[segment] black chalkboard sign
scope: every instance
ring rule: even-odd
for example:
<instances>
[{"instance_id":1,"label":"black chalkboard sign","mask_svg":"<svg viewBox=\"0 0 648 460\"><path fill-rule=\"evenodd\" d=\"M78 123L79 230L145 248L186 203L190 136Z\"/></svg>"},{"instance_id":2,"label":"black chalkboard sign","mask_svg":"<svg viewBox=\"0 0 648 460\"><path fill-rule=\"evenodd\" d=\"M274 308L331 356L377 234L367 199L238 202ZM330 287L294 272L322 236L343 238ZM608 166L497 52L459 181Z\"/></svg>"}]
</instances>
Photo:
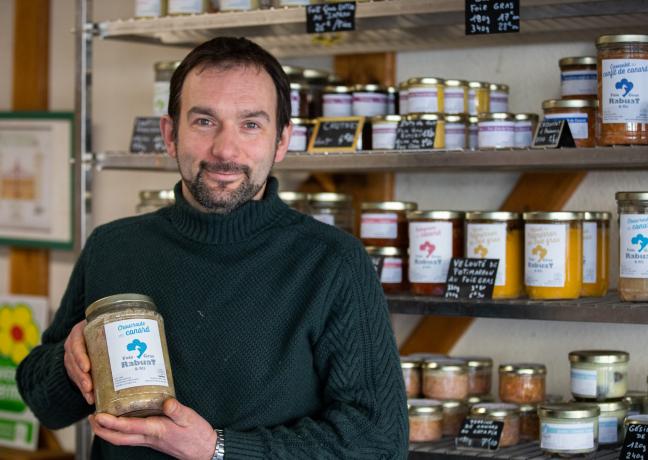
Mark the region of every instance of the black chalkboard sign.
<instances>
[{"instance_id":1,"label":"black chalkboard sign","mask_svg":"<svg viewBox=\"0 0 648 460\"><path fill-rule=\"evenodd\" d=\"M345 2L324 4L306 5L306 16L307 32L310 34L317 34L330 32L355 31L355 23L356 1L347 1Z\"/></svg>"},{"instance_id":2,"label":"black chalkboard sign","mask_svg":"<svg viewBox=\"0 0 648 460\"><path fill-rule=\"evenodd\" d=\"M498 259L458 258L452 258L448 271L445 298L454 299L488 299L492 298L492 294L495 283L499 261Z\"/></svg>"},{"instance_id":3,"label":"black chalkboard sign","mask_svg":"<svg viewBox=\"0 0 648 460\"><path fill-rule=\"evenodd\" d=\"M515 33L520 31L520 12L519 0L497 1L499 0L465 0L465 31L466 35L476 35L506 33Z\"/></svg>"},{"instance_id":4,"label":"black chalkboard sign","mask_svg":"<svg viewBox=\"0 0 648 460\"><path fill-rule=\"evenodd\" d=\"M567 120L561 119L544 119L537 128L535 137L532 146L534 148L548 148L571 147L575 147L575 143L570 130Z\"/></svg>"},{"instance_id":5,"label":"black chalkboard sign","mask_svg":"<svg viewBox=\"0 0 648 460\"><path fill-rule=\"evenodd\" d=\"M458 435L455 439L455 446L459 449L470 449L487 450L492 451L498 448L504 424L502 421L479 419L467 417L463 422Z\"/></svg>"},{"instance_id":6,"label":"black chalkboard sign","mask_svg":"<svg viewBox=\"0 0 648 460\"><path fill-rule=\"evenodd\" d=\"M648 425L640 424L629 424L627 430L619 458L621 460L648 460Z\"/></svg>"},{"instance_id":7,"label":"black chalkboard sign","mask_svg":"<svg viewBox=\"0 0 648 460\"><path fill-rule=\"evenodd\" d=\"M434 144L436 132L436 120L403 120L398 123L395 144L395 149L400 150L429 149L434 148Z\"/></svg>"},{"instance_id":8,"label":"black chalkboard sign","mask_svg":"<svg viewBox=\"0 0 648 460\"><path fill-rule=\"evenodd\" d=\"M313 153L322 152L352 152L356 151L359 138L361 134L364 123L364 117L333 117L329 118L318 118L309 143L308 151Z\"/></svg>"},{"instance_id":9,"label":"black chalkboard sign","mask_svg":"<svg viewBox=\"0 0 648 460\"><path fill-rule=\"evenodd\" d=\"M133 130L130 146L130 151L134 153L162 153L166 152L165 146L160 129L160 117L136 117Z\"/></svg>"}]
</instances>

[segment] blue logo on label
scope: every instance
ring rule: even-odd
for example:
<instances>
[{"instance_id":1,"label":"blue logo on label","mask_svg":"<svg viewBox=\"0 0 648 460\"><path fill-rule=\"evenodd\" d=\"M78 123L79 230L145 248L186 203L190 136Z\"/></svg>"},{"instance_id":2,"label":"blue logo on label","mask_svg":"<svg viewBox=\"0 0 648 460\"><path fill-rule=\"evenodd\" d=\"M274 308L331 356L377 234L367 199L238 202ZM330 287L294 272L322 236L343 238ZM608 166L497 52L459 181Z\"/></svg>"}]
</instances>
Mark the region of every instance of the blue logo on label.
<instances>
[{"instance_id":1,"label":"blue logo on label","mask_svg":"<svg viewBox=\"0 0 648 460\"><path fill-rule=\"evenodd\" d=\"M634 86L632 82L631 82L625 78L622 79L615 84L615 88L619 90L623 90L625 91L623 95L621 96L623 97L627 96Z\"/></svg>"},{"instance_id":2,"label":"blue logo on label","mask_svg":"<svg viewBox=\"0 0 648 460\"><path fill-rule=\"evenodd\" d=\"M142 357L147 348L147 345L143 342L139 341L138 339L134 339L132 342L127 345L127 350L130 351L137 351L140 353L137 357L138 359Z\"/></svg>"},{"instance_id":3,"label":"blue logo on label","mask_svg":"<svg viewBox=\"0 0 648 460\"><path fill-rule=\"evenodd\" d=\"M648 238L646 237L642 234L638 234L631 239L631 243L634 245L639 245L639 248L638 252L642 252L648 245Z\"/></svg>"}]
</instances>

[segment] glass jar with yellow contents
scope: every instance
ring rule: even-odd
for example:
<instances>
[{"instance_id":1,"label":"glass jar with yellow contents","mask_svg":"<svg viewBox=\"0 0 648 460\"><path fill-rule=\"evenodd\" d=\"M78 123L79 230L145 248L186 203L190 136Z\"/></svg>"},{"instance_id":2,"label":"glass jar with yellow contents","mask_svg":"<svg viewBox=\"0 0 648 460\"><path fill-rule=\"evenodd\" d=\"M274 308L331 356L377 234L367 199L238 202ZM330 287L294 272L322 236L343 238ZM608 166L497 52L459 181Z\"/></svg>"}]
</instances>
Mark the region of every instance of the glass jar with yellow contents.
<instances>
[{"instance_id":1,"label":"glass jar with yellow contents","mask_svg":"<svg viewBox=\"0 0 648 460\"><path fill-rule=\"evenodd\" d=\"M518 213L504 212L494 212L477 211L466 213L465 220L465 257L498 259L499 263L493 293L493 298L518 298L524 293L524 287L522 278L523 256L523 243L522 222Z\"/></svg>"},{"instance_id":2,"label":"glass jar with yellow contents","mask_svg":"<svg viewBox=\"0 0 648 460\"><path fill-rule=\"evenodd\" d=\"M525 284L527 295L532 299L574 299L579 297L582 289L582 222L583 214L578 212L530 212L523 215L525 223Z\"/></svg>"},{"instance_id":3,"label":"glass jar with yellow contents","mask_svg":"<svg viewBox=\"0 0 648 460\"><path fill-rule=\"evenodd\" d=\"M489 112L490 106L490 84L486 82L472 81L467 83L469 88L468 95L468 113L471 115L477 115L481 113Z\"/></svg>"},{"instance_id":4,"label":"glass jar with yellow contents","mask_svg":"<svg viewBox=\"0 0 648 460\"><path fill-rule=\"evenodd\" d=\"M581 295L598 297L603 296L607 293L608 287L609 253L609 231L610 213L606 212L585 212L583 215L583 282Z\"/></svg>"}]
</instances>

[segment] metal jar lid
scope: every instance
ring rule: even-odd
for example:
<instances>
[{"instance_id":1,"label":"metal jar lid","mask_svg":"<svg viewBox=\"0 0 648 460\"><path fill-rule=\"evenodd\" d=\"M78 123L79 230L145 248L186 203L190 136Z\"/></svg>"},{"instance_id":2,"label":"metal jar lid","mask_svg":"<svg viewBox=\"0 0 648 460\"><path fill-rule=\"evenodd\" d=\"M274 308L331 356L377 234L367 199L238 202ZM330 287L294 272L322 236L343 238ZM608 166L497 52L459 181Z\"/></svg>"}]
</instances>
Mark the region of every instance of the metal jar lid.
<instances>
[{"instance_id":1,"label":"metal jar lid","mask_svg":"<svg viewBox=\"0 0 648 460\"><path fill-rule=\"evenodd\" d=\"M171 189L167 190L143 190L139 192L139 197L142 202L152 202L150 201L159 202L164 202L173 203L175 200L174 191Z\"/></svg>"},{"instance_id":2,"label":"metal jar lid","mask_svg":"<svg viewBox=\"0 0 648 460\"><path fill-rule=\"evenodd\" d=\"M294 203L302 201L307 201L309 196L305 193L289 191L283 191L278 193L281 200L287 203Z\"/></svg>"},{"instance_id":3,"label":"metal jar lid","mask_svg":"<svg viewBox=\"0 0 648 460\"><path fill-rule=\"evenodd\" d=\"M508 93L509 91L509 86L505 84L491 83L490 82L489 87L490 91L498 91Z\"/></svg>"},{"instance_id":4,"label":"metal jar lid","mask_svg":"<svg viewBox=\"0 0 648 460\"><path fill-rule=\"evenodd\" d=\"M469 81L468 84L469 88L478 89L486 89L490 87L490 83L486 82L473 81Z\"/></svg>"},{"instance_id":5,"label":"metal jar lid","mask_svg":"<svg viewBox=\"0 0 648 460\"><path fill-rule=\"evenodd\" d=\"M372 93L387 93L386 87L376 84L358 84L353 87L353 92Z\"/></svg>"},{"instance_id":6,"label":"metal jar lid","mask_svg":"<svg viewBox=\"0 0 648 460\"><path fill-rule=\"evenodd\" d=\"M623 400L618 400L616 401L611 401L591 402L591 404L596 404L599 408L602 416L605 412L628 411L628 404Z\"/></svg>"},{"instance_id":7,"label":"metal jar lid","mask_svg":"<svg viewBox=\"0 0 648 460\"><path fill-rule=\"evenodd\" d=\"M597 47L600 45L614 44L619 43L648 43L648 35L632 34L624 34L622 35L603 35L599 37L596 42Z\"/></svg>"},{"instance_id":8,"label":"metal jar lid","mask_svg":"<svg viewBox=\"0 0 648 460\"><path fill-rule=\"evenodd\" d=\"M374 123L383 123L387 122L392 123L397 123L399 122L404 118L400 115L395 115L391 114L393 115L386 115L374 116L370 118L371 122Z\"/></svg>"},{"instance_id":9,"label":"metal jar lid","mask_svg":"<svg viewBox=\"0 0 648 460\"><path fill-rule=\"evenodd\" d=\"M465 361L469 368L474 369L492 368L493 362L492 358L488 357L478 356L458 356L454 358Z\"/></svg>"},{"instance_id":10,"label":"metal jar lid","mask_svg":"<svg viewBox=\"0 0 648 460\"><path fill-rule=\"evenodd\" d=\"M605 364L625 363L629 361L629 353L624 351L606 350L582 350L570 352L568 356L571 363L580 363L584 362L588 363Z\"/></svg>"},{"instance_id":11,"label":"metal jar lid","mask_svg":"<svg viewBox=\"0 0 648 460\"><path fill-rule=\"evenodd\" d=\"M447 114L444 116L446 123L452 123L467 124L468 118L469 117L465 114Z\"/></svg>"},{"instance_id":12,"label":"metal jar lid","mask_svg":"<svg viewBox=\"0 0 648 460\"><path fill-rule=\"evenodd\" d=\"M521 414L526 415L535 415L537 414L538 404L522 404L519 406L520 412Z\"/></svg>"},{"instance_id":13,"label":"metal jar lid","mask_svg":"<svg viewBox=\"0 0 648 460\"><path fill-rule=\"evenodd\" d=\"M526 221L578 221L583 219L583 213L579 212L569 212L563 211L561 212L529 212L523 213L523 219Z\"/></svg>"},{"instance_id":14,"label":"metal jar lid","mask_svg":"<svg viewBox=\"0 0 648 460\"><path fill-rule=\"evenodd\" d=\"M97 300L88 306L85 311L86 320L90 321L102 314L117 310L129 306L140 308L145 310L156 311L156 307L151 297L145 295L132 293L126 293L108 296Z\"/></svg>"},{"instance_id":15,"label":"metal jar lid","mask_svg":"<svg viewBox=\"0 0 648 460\"><path fill-rule=\"evenodd\" d=\"M581 57L566 57L559 60L559 67L575 65L581 66L584 65L597 65L597 61L596 57L586 56Z\"/></svg>"},{"instance_id":16,"label":"metal jar lid","mask_svg":"<svg viewBox=\"0 0 648 460\"><path fill-rule=\"evenodd\" d=\"M520 220L521 215L515 212L493 211L471 211L465 213L465 220L468 221L488 220L499 221L515 221Z\"/></svg>"},{"instance_id":17,"label":"metal jar lid","mask_svg":"<svg viewBox=\"0 0 648 460\"><path fill-rule=\"evenodd\" d=\"M307 84L303 83L290 82L290 87L291 91L293 90L300 91L304 91L308 89L309 87Z\"/></svg>"},{"instance_id":18,"label":"metal jar lid","mask_svg":"<svg viewBox=\"0 0 648 460\"><path fill-rule=\"evenodd\" d=\"M325 192L326 193L320 193L308 194L309 201L321 203L347 203L352 201L352 197L346 194Z\"/></svg>"},{"instance_id":19,"label":"metal jar lid","mask_svg":"<svg viewBox=\"0 0 648 460\"><path fill-rule=\"evenodd\" d=\"M402 257L405 251L403 249L396 247L384 247L366 246L365 249L368 254L372 256L397 257Z\"/></svg>"},{"instance_id":20,"label":"metal jar lid","mask_svg":"<svg viewBox=\"0 0 648 460\"><path fill-rule=\"evenodd\" d=\"M154 67L155 71L164 71L175 70L180 65L181 61L160 61L154 63Z\"/></svg>"},{"instance_id":21,"label":"metal jar lid","mask_svg":"<svg viewBox=\"0 0 648 460\"><path fill-rule=\"evenodd\" d=\"M411 113L406 116L406 119L412 121L421 120L442 121L445 119L445 115L441 113Z\"/></svg>"},{"instance_id":22,"label":"metal jar lid","mask_svg":"<svg viewBox=\"0 0 648 460\"><path fill-rule=\"evenodd\" d=\"M292 124L298 126L306 126L313 125L317 122L313 119L307 118L293 117L290 119Z\"/></svg>"},{"instance_id":23,"label":"metal jar lid","mask_svg":"<svg viewBox=\"0 0 648 460\"><path fill-rule=\"evenodd\" d=\"M583 212L583 221L608 221L611 219L611 215L609 212L587 211L588 212Z\"/></svg>"},{"instance_id":24,"label":"metal jar lid","mask_svg":"<svg viewBox=\"0 0 648 460\"><path fill-rule=\"evenodd\" d=\"M468 87L468 82L464 80L453 79L449 79L444 81L444 83L446 87Z\"/></svg>"},{"instance_id":25,"label":"metal jar lid","mask_svg":"<svg viewBox=\"0 0 648 460\"><path fill-rule=\"evenodd\" d=\"M368 210L401 211L413 211L417 209L417 204L413 202L387 201L383 202L366 202L362 203L361 208L363 211Z\"/></svg>"},{"instance_id":26,"label":"metal jar lid","mask_svg":"<svg viewBox=\"0 0 648 460\"><path fill-rule=\"evenodd\" d=\"M628 415L625 419L624 424L627 428L628 425L648 425L648 414L639 414L635 415Z\"/></svg>"},{"instance_id":27,"label":"metal jar lid","mask_svg":"<svg viewBox=\"0 0 648 460\"><path fill-rule=\"evenodd\" d=\"M388 94L394 95L398 92L398 88L396 86L390 85L391 86L387 86L386 89Z\"/></svg>"},{"instance_id":28,"label":"metal jar lid","mask_svg":"<svg viewBox=\"0 0 648 460\"><path fill-rule=\"evenodd\" d=\"M497 418L503 418L514 415L519 415L520 411L519 406L515 404L503 403L480 403L474 405L471 407L470 414L474 416L481 416Z\"/></svg>"},{"instance_id":29,"label":"metal jar lid","mask_svg":"<svg viewBox=\"0 0 648 460\"><path fill-rule=\"evenodd\" d=\"M423 364L423 369L437 370L447 372L452 372L465 373L468 371L468 367L465 361L457 359L440 358L442 359L426 359Z\"/></svg>"},{"instance_id":30,"label":"metal jar lid","mask_svg":"<svg viewBox=\"0 0 648 460\"><path fill-rule=\"evenodd\" d=\"M462 409L467 412L468 408L468 407L465 401L459 400L444 400L440 402L442 402L443 410L446 411L453 411L458 409Z\"/></svg>"},{"instance_id":31,"label":"metal jar lid","mask_svg":"<svg viewBox=\"0 0 648 460\"><path fill-rule=\"evenodd\" d=\"M443 405L441 401L430 399L411 399L407 401L408 407L408 411L409 415L441 415L443 411Z\"/></svg>"},{"instance_id":32,"label":"metal jar lid","mask_svg":"<svg viewBox=\"0 0 648 460\"><path fill-rule=\"evenodd\" d=\"M447 220L462 219L466 213L459 211L426 211L420 210L418 211L414 211L407 213L407 217L409 220L418 219Z\"/></svg>"},{"instance_id":33,"label":"metal jar lid","mask_svg":"<svg viewBox=\"0 0 648 460\"><path fill-rule=\"evenodd\" d=\"M478 116L478 122L493 121L515 121L515 115L511 113L505 112L494 112L492 113L480 113Z\"/></svg>"},{"instance_id":34,"label":"metal jar lid","mask_svg":"<svg viewBox=\"0 0 648 460\"><path fill-rule=\"evenodd\" d=\"M598 100L594 99L552 99L543 101L542 106L543 110L550 109L565 109L588 108L594 108L598 107Z\"/></svg>"},{"instance_id":35,"label":"metal jar lid","mask_svg":"<svg viewBox=\"0 0 648 460\"><path fill-rule=\"evenodd\" d=\"M344 85L329 85L324 87L323 93L326 94L331 94L335 93L340 94L351 94L353 90L354 89L350 86Z\"/></svg>"},{"instance_id":36,"label":"metal jar lid","mask_svg":"<svg viewBox=\"0 0 648 460\"><path fill-rule=\"evenodd\" d=\"M443 85L445 82L445 80L440 78L434 77L414 77L416 78L411 78L407 80L408 87L424 87L438 85Z\"/></svg>"},{"instance_id":37,"label":"metal jar lid","mask_svg":"<svg viewBox=\"0 0 648 460\"><path fill-rule=\"evenodd\" d=\"M615 197L616 201L648 201L648 192L616 192Z\"/></svg>"},{"instance_id":38,"label":"metal jar lid","mask_svg":"<svg viewBox=\"0 0 648 460\"><path fill-rule=\"evenodd\" d=\"M600 408L594 404L570 402L568 403L541 404L538 409L538 414L543 417L562 419L583 419L597 417L600 415Z\"/></svg>"},{"instance_id":39,"label":"metal jar lid","mask_svg":"<svg viewBox=\"0 0 648 460\"><path fill-rule=\"evenodd\" d=\"M537 122L539 118L538 114L532 113L515 113L514 117L516 121L528 121Z\"/></svg>"},{"instance_id":40,"label":"metal jar lid","mask_svg":"<svg viewBox=\"0 0 648 460\"><path fill-rule=\"evenodd\" d=\"M478 124L479 118L477 115L470 115L468 118L468 123L471 124Z\"/></svg>"},{"instance_id":41,"label":"metal jar lid","mask_svg":"<svg viewBox=\"0 0 648 460\"><path fill-rule=\"evenodd\" d=\"M490 395L470 395L466 400L467 404L470 406L483 403L491 403L495 401L495 400L494 396Z\"/></svg>"},{"instance_id":42,"label":"metal jar lid","mask_svg":"<svg viewBox=\"0 0 648 460\"><path fill-rule=\"evenodd\" d=\"M327 84L329 76L329 72L323 70L317 69L310 69L307 68L303 69L303 78L310 83L317 84Z\"/></svg>"},{"instance_id":43,"label":"metal jar lid","mask_svg":"<svg viewBox=\"0 0 648 460\"><path fill-rule=\"evenodd\" d=\"M296 80L294 79L300 80L303 78L304 74L304 70L302 67L294 66L282 66L282 68L284 72L291 81Z\"/></svg>"},{"instance_id":44,"label":"metal jar lid","mask_svg":"<svg viewBox=\"0 0 648 460\"><path fill-rule=\"evenodd\" d=\"M407 91L409 87L409 83L407 81L403 81L398 84L398 87L399 91Z\"/></svg>"},{"instance_id":45,"label":"metal jar lid","mask_svg":"<svg viewBox=\"0 0 648 460\"><path fill-rule=\"evenodd\" d=\"M420 368L422 364L421 361L412 358L408 356L401 356L400 359L401 368L404 369Z\"/></svg>"},{"instance_id":46,"label":"metal jar lid","mask_svg":"<svg viewBox=\"0 0 648 460\"><path fill-rule=\"evenodd\" d=\"M512 373L520 375L545 375L547 371L545 364L533 363L511 363L507 364L503 364L499 366L499 373Z\"/></svg>"}]
</instances>

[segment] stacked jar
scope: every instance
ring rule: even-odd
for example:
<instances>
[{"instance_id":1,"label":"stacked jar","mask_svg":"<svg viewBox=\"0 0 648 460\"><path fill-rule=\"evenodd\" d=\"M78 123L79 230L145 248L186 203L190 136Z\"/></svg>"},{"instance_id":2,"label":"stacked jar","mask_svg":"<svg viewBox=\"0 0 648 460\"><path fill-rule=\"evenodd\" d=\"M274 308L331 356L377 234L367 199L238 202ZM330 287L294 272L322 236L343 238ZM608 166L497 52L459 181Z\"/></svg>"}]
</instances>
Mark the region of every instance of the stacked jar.
<instances>
[{"instance_id":1,"label":"stacked jar","mask_svg":"<svg viewBox=\"0 0 648 460\"><path fill-rule=\"evenodd\" d=\"M503 422L503 426L499 442L499 447L509 447L518 444L520 437L520 410L518 404L498 403L482 403L472 406L470 412L470 418L492 420Z\"/></svg>"},{"instance_id":2,"label":"stacked jar","mask_svg":"<svg viewBox=\"0 0 648 460\"><path fill-rule=\"evenodd\" d=\"M350 195L335 193L316 193L308 195L308 204L310 211L312 217L321 222L334 226L353 234L354 222L354 214L352 198Z\"/></svg>"},{"instance_id":3,"label":"stacked jar","mask_svg":"<svg viewBox=\"0 0 648 460\"><path fill-rule=\"evenodd\" d=\"M621 300L626 301L648 301L648 192L616 192L616 199L618 207L619 229L619 270L618 289Z\"/></svg>"},{"instance_id":4,"label":"stacked jar","mask_svg":"<svg viewBox=\"0 0 648 460\"><path fill-rule=\"evenodd\" d=\"M538 410L540 421L540 448L547 454L556 454L560 456L567 457L590 453L596 451L598 447L598 418L601 410L594 404L580 403L555 403L551 404L541 404Z\"/></svg>"}]
</instances>

